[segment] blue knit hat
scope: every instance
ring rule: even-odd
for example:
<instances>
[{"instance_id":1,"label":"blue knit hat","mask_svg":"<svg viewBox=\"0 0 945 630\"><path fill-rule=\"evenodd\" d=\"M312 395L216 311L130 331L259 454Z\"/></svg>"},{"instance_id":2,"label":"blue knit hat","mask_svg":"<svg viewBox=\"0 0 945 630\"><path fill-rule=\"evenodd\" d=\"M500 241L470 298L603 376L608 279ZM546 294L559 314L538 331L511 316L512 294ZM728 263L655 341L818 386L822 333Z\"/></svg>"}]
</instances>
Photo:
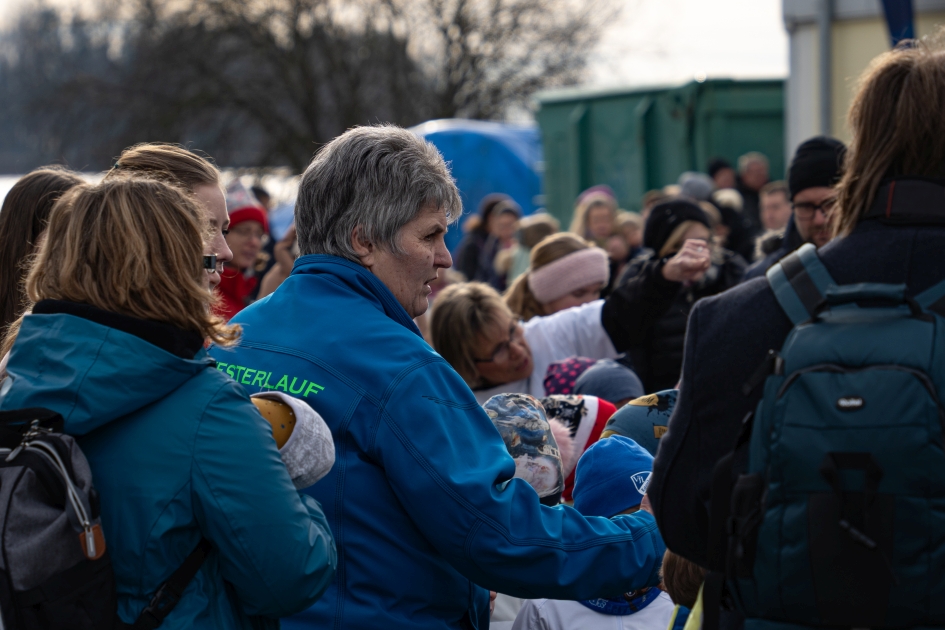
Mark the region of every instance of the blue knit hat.
<instances>
[{"instance_id":1,"label":"blue knit hat","mask_svg":"<svg viewBox=\"0 0 945 630\"><path fill-rule=\"evenodd\" d=\"M639 506L648 487L654 458L644 449L631 439L620 436L615 436L595 442L583 455L577 465L573 495L575 509L585 516L601 516L610 518L630 508Z\"/></svg>"},{"instance_id":2,"label":"blue knit hat","mask_svg":"<svg viewBox=\"0 0 945 630\"><path fill-rule=\"evenodd\" d=\"M667 425L676 403L678 390L672 389L662 391L635 399L619 410L608 421L601 435L602 439L617 435L631 438L655 457L659 444L659 440L667 430Z\"/></svg>"},{"instance_id":3,"label":"blue knit hat","mask_svg":"<svg viewBox=\"0 0 945 630\"><path fill-rule=\"evenodd\" d=\"M614 404L630 399L635 399L643 395L644 389L641 381L634 371L619 362L608 359L598 361L578 376L574 383L573 394L596 396Z\"/></svg>"}]
</instances>

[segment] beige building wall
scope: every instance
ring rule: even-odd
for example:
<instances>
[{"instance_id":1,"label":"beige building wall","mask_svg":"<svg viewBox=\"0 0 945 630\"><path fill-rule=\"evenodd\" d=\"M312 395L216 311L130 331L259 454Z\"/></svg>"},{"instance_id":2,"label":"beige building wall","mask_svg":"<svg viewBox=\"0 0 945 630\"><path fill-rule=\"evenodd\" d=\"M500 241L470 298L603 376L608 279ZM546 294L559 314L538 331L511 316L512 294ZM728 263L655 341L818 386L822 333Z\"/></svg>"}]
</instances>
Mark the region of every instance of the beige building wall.
<instances>
[{"instance_id":1,"label":"beige building wall","mask_svg":"<svg viewBox=\"0 0 945 630\"><path fill-rule=\"evenodd\" d=\"M806 139L823 133L820 116L820 36L817 19L824 2L829 2L832 8L830 59L830 134L847 142L851 139L847 121L847 113L858 79L874 57L889 50L890 38L879 0L782 0L784 23L789 35L790 70L786 85L786 159L790 160L797 146ZM916 35L922 37L935 33L945 22L945 0L913 0Z\"/></svg>"},{"instance_id":2,"label":"beige building wall","mask_svg":"<svg viewBox=\"0 0 945 630\"><path fill-rule=\"evenodd\" d=\"M889 50L890 44L888 30L883 17L867 18L833 22L832 30L831 63L832 69L831 84L832 134L845 142L850 141L850 132L847 122L847 112L856 88L858 79L873 58ZM945 25L945 11L932 13L916 14L915 19L916 36L922 37L935 32L940 26ZM817 25L809 25L811 29L816 33Z\"/></svg>"}]
</instances>

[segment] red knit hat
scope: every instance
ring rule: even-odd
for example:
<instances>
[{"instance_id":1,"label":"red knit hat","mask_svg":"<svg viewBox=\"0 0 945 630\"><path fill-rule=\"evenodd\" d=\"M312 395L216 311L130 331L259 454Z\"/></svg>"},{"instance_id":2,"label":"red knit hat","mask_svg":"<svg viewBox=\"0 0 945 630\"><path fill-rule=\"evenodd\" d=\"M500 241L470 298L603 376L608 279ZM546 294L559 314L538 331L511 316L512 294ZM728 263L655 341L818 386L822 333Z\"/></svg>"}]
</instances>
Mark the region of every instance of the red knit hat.
<instances>
[{"instance_id":1,"label":"red knit hat","mask_svg":"<svg viewBox=\"0 0 945 630\"><path fill-rule=\"evenodd\" d=\"M226 204L230 222L230 229L245 221L255 221L261 224L265 233L270 233L266 211L257 199L243 185L237 177L226 186Z\"/></svg>"}]
</instances>

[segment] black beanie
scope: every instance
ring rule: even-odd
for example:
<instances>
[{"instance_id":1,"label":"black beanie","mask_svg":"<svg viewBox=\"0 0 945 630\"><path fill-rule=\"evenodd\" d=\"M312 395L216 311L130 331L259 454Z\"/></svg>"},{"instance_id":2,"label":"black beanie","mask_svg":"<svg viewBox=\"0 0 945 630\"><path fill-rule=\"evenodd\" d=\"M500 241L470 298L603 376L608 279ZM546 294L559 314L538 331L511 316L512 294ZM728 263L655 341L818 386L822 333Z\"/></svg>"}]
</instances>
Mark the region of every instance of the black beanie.
<instances>
[{"instance_id":1,"label":"black beanie","mask_svg":"<svg viewBox=\"0 0 945 630\"><path fill-rule=\"evenodd\" d=\"M816 187L832 187L840 178L842 174L843 159L846 151L846 146L838 140L823 136L808 139L798 147L790 165L788 180L791 200L799 192L806 189Z\"/></svg>"},{"instance_id":2,"label":"black beanie","mask_svg":"<svg viewBox=\"0 0 945 630\"><path fill-rule=\"evenodd\" d=\"M707 172L710 177L714 178L718 172L724 169L731 169L732 167L730 163L723 158L717 157L709 161L707 169Z\"/></svg>"},{"instance_id":3,"label":"black beanie","mask_svg":"<svg viewBox=\"0 0 945 630\"><path fill-rule=\"evenodd\" d=\"M708 218L701 208L697 204L684 199L678 198L662 202L653 207L645 225L644 234L644 246L658 253L677 227L685 221L696 221L701 223L711 230Z\"/></svg>"}]
</instances>

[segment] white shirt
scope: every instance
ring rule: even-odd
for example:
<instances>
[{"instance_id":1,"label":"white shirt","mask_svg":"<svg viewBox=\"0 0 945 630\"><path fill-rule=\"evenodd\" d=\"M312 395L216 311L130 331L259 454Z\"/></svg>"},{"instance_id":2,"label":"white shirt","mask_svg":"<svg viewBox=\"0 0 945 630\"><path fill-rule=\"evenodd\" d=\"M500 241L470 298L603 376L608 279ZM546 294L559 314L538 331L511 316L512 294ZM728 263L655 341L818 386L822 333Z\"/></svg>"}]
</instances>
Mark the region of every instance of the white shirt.
<instances>
[{"instance_id":1,"label":"white shirt","mask_svg":"<svg viewBox=\"0 0 945 630\"><path fill-rule=\"evenodd\" d=\"M674 611L674 605L666 592L661 592L658 597L643 609L630 615L621 616L604 614L593 610L576 601L539 599L525 601L513 625L511 630L667 630Z\"/></svg>"},{"instance_id":2,"label":"white shirt","mask_svg":"<svg viewBox=\"0 0 945 630\"><path fill-rule=\"evenodd\" d=\"M476 398L482 404L493 396L502 393L526 393L538 398L545 397L544 381L549 365L572 356L580 356L596 359L615 358L618 354L601 322L601 311L605 300L597 300L592 302L560 311L548 316L535 317L523 324L525 339L531 350L533 362L533 372L526 378L488 389L474 391Z\"/></svg>"}]
</instances>

